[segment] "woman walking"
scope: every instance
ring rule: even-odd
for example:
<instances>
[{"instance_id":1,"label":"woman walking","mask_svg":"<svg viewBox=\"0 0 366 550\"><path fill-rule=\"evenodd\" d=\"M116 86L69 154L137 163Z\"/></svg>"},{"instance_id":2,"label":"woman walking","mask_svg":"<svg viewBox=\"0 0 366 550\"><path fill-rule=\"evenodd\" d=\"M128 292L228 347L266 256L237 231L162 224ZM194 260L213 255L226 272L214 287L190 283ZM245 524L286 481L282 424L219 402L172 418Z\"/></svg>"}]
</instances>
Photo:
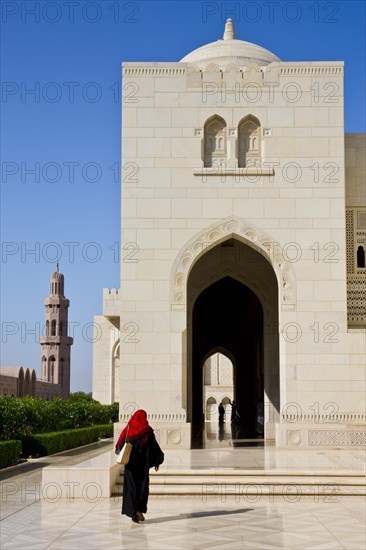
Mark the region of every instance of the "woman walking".
<instances>
[{"instance_id":1,"label":"woman walking","mask_svg":"<svg viewBox=\"0 0 366 550\"><path fill-rule=\"evenodd\" d=\"M115 449L116 455L121 450L126 440L132 444L132 448L129 460L124 469L124 479L122 509L121 513L131 517L133 522L139 523L145 520L143 513L147 513L147 505L149 493L149 470L152 466L157 471L164 460L164 454L156 440L153 429L148 424L146 411L140 409L135 412L122 432L117 442Z\"/></svg>"}]
</instances>

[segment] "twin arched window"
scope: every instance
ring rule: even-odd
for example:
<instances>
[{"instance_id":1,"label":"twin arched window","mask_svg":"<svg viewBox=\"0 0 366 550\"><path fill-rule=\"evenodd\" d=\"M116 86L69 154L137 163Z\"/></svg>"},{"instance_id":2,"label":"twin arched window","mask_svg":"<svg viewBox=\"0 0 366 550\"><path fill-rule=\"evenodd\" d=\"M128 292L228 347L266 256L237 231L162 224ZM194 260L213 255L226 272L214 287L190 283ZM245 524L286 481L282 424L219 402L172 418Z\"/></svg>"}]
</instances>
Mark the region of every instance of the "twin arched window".
<instances>
[{"instance_id":1,"label":"twin arched window","mask_svg":"<svg viewBox=\"0 0 366 550\"><path fill-rule=\"evenodd\" d=\"M217 115L215 115L206 121L204 129L204 167L212 167L214 162L220 162L226 159L227 145L227 128L225 120Z\"/></svg>"},{"instance_id":2,"label":"twin arched window","mask_svg":"<svg viewBox=\"0 0 366 550\"><path fill-rule=\"evenodd\" d=\"M238 127L238 164L239 168L243 167L247 167L251 165L258 166L260 165L260 121L251 115L250 115L241 120Z\"/></svg>"},{"instance_id":3,"label":"twin arched window","mask_svg":"<svg viewBox=\"0 0 366 550\"><path fill-rule=\"evenodd\" d=\"M236 154L239 168L254 166L259 166L261 157L260 144L260 123L258 119L252 115L248 115L239 122ZM227 159L227 126L225 120L218 115L214 115L206 121L204 128L204 167L211 167L215 164L221 165L225 163Z\"/></svg>"}]
</instances>

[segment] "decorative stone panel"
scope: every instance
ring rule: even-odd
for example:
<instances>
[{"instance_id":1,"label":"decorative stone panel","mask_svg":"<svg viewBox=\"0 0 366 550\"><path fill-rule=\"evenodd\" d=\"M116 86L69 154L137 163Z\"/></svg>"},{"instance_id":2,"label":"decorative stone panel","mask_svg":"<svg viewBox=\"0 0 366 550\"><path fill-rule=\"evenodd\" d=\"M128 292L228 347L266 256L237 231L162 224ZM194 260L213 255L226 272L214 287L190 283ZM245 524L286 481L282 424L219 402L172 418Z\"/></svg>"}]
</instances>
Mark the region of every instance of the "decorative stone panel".
<instances>
[{"instance_id":1,"label":"decorative stone panel","mask_svg":"<svg viewBox=\"0 0 366 550\"><path fill-rule=\"evenodd\" d=\"M304 449L325 448L363 448L366 442L366 434L365 425L355 425L351 422L339 422L330 426L327 422L323 420L318 422L306 422L302 421L297 423L281 422L275 424L275 439L277 448L299 448Z\"/></svg>"},{"instance_id":2,"label":"decorative stone panel","mask_svg":"<svg viewBox=\"0 0 366 550\"><path fill-rule=\"evenodd\" d=\"M309 430L308 435L308 442L309 446L332 446L330 447L339 446L364 446L366 442L366 432L363 430L314 430Z\"/></svg>"},{"instance_id":3,"label":"decorative stone panel","mask_svg":"<svg viewBox=\"0 0 366 550\"><path fill-rule=\"evenodd\" d=\"M192 238L181 251L172 268L171 283L171 309L184 309L186 305L186 293L188 273L195 262L206 252L211 248L219 244L228 238L237 236L241 240L265 256L270 262L276 272L280 287L280 296L282 309L295 309L296 299L296 286L293 268L284 258L277 243L265 232L244 220L234 217L230 217L203 230Z\"/></svg>"}]
</instances>

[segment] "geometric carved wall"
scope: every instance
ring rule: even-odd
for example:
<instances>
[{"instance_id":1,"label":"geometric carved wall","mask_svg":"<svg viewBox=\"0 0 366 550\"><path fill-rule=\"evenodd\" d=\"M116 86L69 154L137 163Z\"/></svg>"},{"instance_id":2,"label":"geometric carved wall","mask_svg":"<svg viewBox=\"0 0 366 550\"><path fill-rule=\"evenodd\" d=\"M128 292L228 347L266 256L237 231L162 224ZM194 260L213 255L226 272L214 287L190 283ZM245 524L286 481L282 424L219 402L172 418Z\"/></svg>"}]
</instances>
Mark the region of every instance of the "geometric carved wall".
<instances>
[{"instance_id":1,"label":"geometric carved wall","mask_svg":"<svg viewBox=\"0 0 366 550\"><path fill-rule=\"evenodd\" d=\"M366 241L366 210L359 207L357 208L347 208L346 213L346 244L347 266L347 299L348 321L349 326L366 326L366 272L365 263Z\"/></svg>"},{"instance_id":2,"label":"geometric carved wall","mask_svg":"<svg viewBox=\"0 0 366 550\"><path fill-rule=\"evenodd\" d=\"M308 434L309 440L309 446L364 446L366 441L366 435L364 430L328 430L330 431L322 430L309 430Z\"/></svg>"}]
</instances>

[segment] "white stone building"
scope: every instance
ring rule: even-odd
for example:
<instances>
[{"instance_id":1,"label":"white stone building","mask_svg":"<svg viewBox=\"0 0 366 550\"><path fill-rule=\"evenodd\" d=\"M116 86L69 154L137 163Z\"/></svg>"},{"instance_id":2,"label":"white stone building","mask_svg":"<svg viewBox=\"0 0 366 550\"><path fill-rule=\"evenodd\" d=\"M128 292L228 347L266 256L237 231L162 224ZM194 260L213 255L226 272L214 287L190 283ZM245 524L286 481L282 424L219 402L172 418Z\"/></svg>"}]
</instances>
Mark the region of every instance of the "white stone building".
<instances>
[{"instance_id":1,"label":"white stone building","mask_svg":"<svg viewBox=\"0 0 366 550\"><path fill-rule=\"evenodd\" d=\"M216 353L224 354L233 364L233 395L248 433L254 432L257 410L264 410L264 438L288 447L355 446L364 443L365 403L365 238L366 232L365 163L365 135L359 134L344 135L343 62L285 62L262 47L236 39L232 21L227 21L223 39L197 49L176 63L123 63L122 169L121 290L103 290L103 314L96 317L96 338L93 361L93 397L106 404L119 400L121 426L136 408L146 409L163 445L190 448L192 429L201 425L205 411L204 362Z\"/></svg>"}]
</instances>

